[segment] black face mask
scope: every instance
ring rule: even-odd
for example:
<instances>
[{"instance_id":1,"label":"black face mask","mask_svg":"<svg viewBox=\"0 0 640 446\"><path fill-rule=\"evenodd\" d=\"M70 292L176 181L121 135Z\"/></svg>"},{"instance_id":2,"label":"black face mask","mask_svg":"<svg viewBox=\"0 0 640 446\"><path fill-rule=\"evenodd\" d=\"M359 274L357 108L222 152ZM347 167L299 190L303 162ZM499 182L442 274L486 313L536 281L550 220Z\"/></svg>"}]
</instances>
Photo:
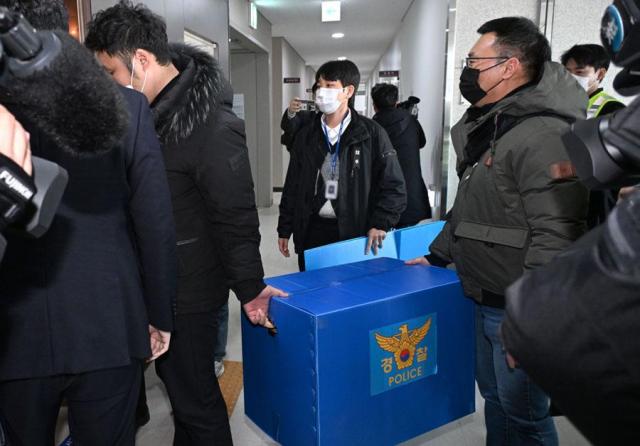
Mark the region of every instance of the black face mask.
<instances>
[{"instance_id":1,"label":"black face mask","mask_svg":"<svg viewBox=\"0 0 640 446\"><path fill-rule=\"evenodd\" d=\"M504 80L502 80L485 92L478 83L480 74L506 62L508 58L504 60L483 70L474 69L469 67L465 67L462 72L460 78L459 88L463 97L473 105L475 104L485 97L488 93L499 85Z\"/></svg>"}]
</instances>

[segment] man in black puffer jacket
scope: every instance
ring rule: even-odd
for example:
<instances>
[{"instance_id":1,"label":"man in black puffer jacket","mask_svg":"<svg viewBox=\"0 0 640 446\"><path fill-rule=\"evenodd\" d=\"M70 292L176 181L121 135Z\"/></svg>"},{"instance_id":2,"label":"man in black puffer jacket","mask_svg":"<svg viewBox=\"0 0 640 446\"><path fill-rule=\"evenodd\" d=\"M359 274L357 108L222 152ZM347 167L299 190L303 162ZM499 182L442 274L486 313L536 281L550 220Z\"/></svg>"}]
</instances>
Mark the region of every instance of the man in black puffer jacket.
<instances>
[{"instance_id":1,"label":"man in black puffer jacket","mask_svg":"<svg viewBox=\"0 0 640 446\"><path fill-rule=\"evenodd\" d=\"M91 24L86 43L117 82L143 92L151 104L157 132L161 140L172 198L178 240L177 244L179 267L178 290L175 329L170 350L162 361L156 364L157 372L166 385L172 405L175 425L174 445L226 445L232 443L226 408L214 371L213 359L216 342L216 312L227 300L229 287L236 293L252 323L268 325L267 313L270 296L285 294L265 284L259 248L260 238L258 217L243 122L232 113L232 90L214 59L202 51L183 45L168 45L164 21L141 4L134 6L127 0L98 13Z\"/></svg>"},{"instance_id":2,"label":"man in black puffer jacket","mask_svg":"<svg viewBox=\"0 0 640 446\"><path fill-rule=\"evenodd\" d=\"M401 216L397 226L399 228L414 226L422 220L431 218L431 210L427 190L422 176L420 160L420 149L426 145L426 138L420 123L408 110L396 107L398 100L398 88L390 84L378 84L373 87L371 94L375 112L373 119L385 129L397 154L405 178L407 193L407 207Z\"/></svg>"}]
</instances>

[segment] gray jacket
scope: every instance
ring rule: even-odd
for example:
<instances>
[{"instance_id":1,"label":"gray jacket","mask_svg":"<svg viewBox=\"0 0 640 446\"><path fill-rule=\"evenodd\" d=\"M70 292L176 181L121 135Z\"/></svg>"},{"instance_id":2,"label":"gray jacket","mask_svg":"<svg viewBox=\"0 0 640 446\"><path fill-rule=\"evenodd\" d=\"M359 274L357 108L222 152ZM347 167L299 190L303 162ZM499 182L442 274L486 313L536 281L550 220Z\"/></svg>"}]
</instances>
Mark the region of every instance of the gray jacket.
<instances>
[{"instance_id":1,"label":"gray jacket","mask_svg":"<svg viewBox=\"0 0 640 446\"><path fill-rule=\"evenodd\" d=\"M467 167L461 177L452 213L442 232L431 245L430 251L443 260L454 263L463 285L465 294L479 302L495 306L504 306L504 290L526 270L545 264L584 233L588 201L588 190L579 182L572 171L561 137L573 120L585 117L587 97L563 66L549 61L539 82L503 99L484 115L468 122L466 114L452 129L452 139L459 160L464 160L468 134L488 120L496 122L503 118L522 119L499 139L493 141L475 165Z\"/></svg>"}]
</instances>

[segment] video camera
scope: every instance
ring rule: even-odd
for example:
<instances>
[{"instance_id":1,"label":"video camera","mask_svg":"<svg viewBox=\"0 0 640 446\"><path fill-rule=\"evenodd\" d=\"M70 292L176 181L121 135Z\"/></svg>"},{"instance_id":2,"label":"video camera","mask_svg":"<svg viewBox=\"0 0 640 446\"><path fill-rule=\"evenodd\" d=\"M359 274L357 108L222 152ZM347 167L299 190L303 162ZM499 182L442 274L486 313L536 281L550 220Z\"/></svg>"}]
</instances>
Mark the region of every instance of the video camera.
<instances>
[{"instance_id":1,"label":"video camera","mask_svg":"<svg viewBox=\"0 0 640 446\"><path fill-rule=\"evenodd\" d=\"M404 101L397 104L397 108L401 108L407 110L414 116L417 118L419 110L418 106L416 105L420 103L420 98L413 96L409 96L407 100Z\"/></svg>"},{"instance_id":2,"label":"video camera","mask_svg":"<svg viewBox=\"0 0 640 446\"><path fill-rule=\"evenodd\" d=\"M591 189L607 189L635 185L640 183L640 98L636 98L627 108L616 113L602 118L579 121L574 124L571 132L564 136L564 140L570 157L576 168L578 176ZM640 9L634 0L617 0L606 9L601 26L601 41L615 64L624 68L615 78L614 87L621 94L628 96L640 94Z\"/></svg>"},{"instance_id":3,"label":"video camera","mask_svg":"<svg viewBox=\"0 0 640 446\"><path fill-rule=\"evenodd\" d=\"M0 227L12 225L22 233L34 237L41 237L49 227L54 217L68 181L68 173L55 163L33 156L33 181L16 165L4 157L0 169ZM49 66L61 51L61 43L54 33L37 33L31 25L20 15L10 11L4 7L0 7L0 86L6 85L16 77L27 77ZM7 243L0 234L0 260L4 252Z\"/></svg>"}]
</instances>

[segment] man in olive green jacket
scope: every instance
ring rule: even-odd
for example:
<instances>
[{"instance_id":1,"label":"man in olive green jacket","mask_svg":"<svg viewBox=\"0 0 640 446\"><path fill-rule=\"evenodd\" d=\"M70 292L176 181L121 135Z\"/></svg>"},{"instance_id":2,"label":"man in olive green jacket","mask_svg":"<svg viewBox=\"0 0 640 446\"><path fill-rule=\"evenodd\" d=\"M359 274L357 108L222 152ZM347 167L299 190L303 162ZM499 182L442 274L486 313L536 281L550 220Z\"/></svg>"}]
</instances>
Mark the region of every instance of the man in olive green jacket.
<instances>
[{"instance_id":1,"label":"man in olive green jacket","mask_svg":"<svg viewBox=\"0 0 640 446\"><path fill-rule=\"evenodd\" d=\"M476 378L485 402L485 417L488 445L515 444L535 444L556 445L558 440L553 421L548 414L548 398L521 370L508 368L498 331L504 312L504 290L527 270L545 264L584 233L589 192L577 181L560 136L576 118L585 118L586 94L561 65L550 62L550 48L546 39L532 22L523 18L503 18L488 22L478 30L481 36L470 52L460 80L461 93L473 105L452 130L452 138L458 159L459 186L454 206L443 230L430 247L431 256L410 262L443 266L454 262L466 295L476 302Z\"/></svg>"}]
</instances>

